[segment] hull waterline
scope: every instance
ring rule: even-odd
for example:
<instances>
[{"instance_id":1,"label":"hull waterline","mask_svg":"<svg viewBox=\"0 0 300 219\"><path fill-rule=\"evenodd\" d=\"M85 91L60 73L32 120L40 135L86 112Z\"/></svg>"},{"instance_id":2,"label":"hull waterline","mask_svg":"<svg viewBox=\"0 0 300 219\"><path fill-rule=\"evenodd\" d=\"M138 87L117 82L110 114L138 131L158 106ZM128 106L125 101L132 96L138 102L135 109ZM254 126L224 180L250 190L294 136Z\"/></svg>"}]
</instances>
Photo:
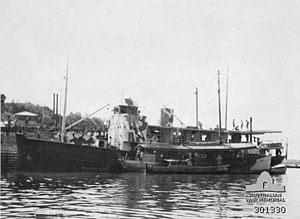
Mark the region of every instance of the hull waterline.
<instances>
[{"instance_id":1,"label":"hull waterline","mask_svg":"<svg viewBox=\"0 0 300 219\"><path fill-rule=\"evenodd\" d=\"M116 171L119 169L118 160L118 153L116 150L110 149L78 145L67 143L27 138L21 134L17 134L17 144L19 156L19 171L60 172L97 172Z\"/></svg>"}]
</instances>

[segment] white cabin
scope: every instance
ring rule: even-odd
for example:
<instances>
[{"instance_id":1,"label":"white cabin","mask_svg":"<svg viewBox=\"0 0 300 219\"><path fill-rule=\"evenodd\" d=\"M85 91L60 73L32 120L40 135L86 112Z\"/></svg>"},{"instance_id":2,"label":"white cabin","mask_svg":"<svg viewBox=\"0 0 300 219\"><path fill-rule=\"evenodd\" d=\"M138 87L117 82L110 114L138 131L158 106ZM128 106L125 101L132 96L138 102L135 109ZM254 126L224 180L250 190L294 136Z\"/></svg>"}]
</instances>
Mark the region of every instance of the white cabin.
<instances>
[{"instance_id":1,"label":"white cabin","mask_svg":"<svg viewBox=\"0 0 300 219\"><path fill-rule=\"evenodd\" d=\"M108 138L108 143L113 146L120 150L125 151L130 151L139 143L144 143L146 138L147 130L147 126L146 117L139 115L138 107L133 105L127 104L129 105L120 105L114 108L114 113L109 121Z\"/></svg>"}]
</instances>

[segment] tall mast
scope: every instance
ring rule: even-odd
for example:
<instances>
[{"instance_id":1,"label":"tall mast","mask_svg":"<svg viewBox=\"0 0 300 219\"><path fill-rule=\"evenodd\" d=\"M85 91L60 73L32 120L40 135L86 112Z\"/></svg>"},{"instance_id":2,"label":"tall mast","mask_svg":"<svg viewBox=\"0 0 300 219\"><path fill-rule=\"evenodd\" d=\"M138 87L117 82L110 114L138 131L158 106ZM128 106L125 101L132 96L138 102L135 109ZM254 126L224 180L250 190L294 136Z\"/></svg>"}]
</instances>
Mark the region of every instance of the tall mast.
<instances>
[{"instance_id":1,"label":"tall mast","mask_svg":"<svg viewBox=\"0 0 300 219\"><path fill-rule=\"evenodd\" d=\"M196 127L198 127L198 120L199 122L198 117L198 87L196 87L196 93L195 91L196 99Z\"/></svg>"},{"instance_id":2,"label":"tall mast","mask_svg":"<svg viewBox=\"0 0 300 219\"><path fill-rule=\"evenodd\" d=\"M62 143L64 141L65 131L65 120L66 116L67 100L67 94L68 78L68 72L69 56L67 59L67 65L66 74L65 81L66 79L65 88L65 95L64 108L62 122L61 135L61 139Z\"/></svg>"},{"instance_id":3,"label":"tall mast","mask_svg":"<svg viewBox=\"0 0 300 219\"><path fill-rule=\"evenodd\" d=\"M225 117L225 130L227 130L227 120L228 106L228 69L229 69L227 66L227 76L226 91L226 102Z\"/></svg>"},{"instance_id":4,"label":"tall mast","mask_svg":"<svg viewBox=\"0 0 300 219\"><path fill-rule=\"evenodd\" d=\"M55 93L53 93L53 119L55 115Z\"/></svg>"},{"instance_id":5,"label":"tall mast","mask_svg":"<svg viewBox=\"0 0 300 219\"><path fill-rule=\"evenodd\" d=\"M219 69L217 74L218 76L218 94L219 110L219 139L220 143L222 143L221 132L221 126L222 128L221 123L221 106L220 91L220 74Z\"/></svg>"}]
</instances>

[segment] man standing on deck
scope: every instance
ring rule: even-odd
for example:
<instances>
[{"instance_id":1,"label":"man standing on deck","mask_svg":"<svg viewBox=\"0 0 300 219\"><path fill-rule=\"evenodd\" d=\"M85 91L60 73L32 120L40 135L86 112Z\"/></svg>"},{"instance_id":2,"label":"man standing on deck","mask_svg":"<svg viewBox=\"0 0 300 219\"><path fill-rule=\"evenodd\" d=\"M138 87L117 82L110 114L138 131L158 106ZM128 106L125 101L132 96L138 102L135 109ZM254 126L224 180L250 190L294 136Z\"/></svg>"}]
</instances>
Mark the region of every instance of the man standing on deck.
<instances>
[{"instance_id":1,"label":"man standing on deck","mask_svg":"<svg viewBox=\"0 0 300 219\"><path fill-rule=\"evenodd\" d=\"M233 119L233 130L235 130L235 119Z\"/></svg>"}]
</instances>

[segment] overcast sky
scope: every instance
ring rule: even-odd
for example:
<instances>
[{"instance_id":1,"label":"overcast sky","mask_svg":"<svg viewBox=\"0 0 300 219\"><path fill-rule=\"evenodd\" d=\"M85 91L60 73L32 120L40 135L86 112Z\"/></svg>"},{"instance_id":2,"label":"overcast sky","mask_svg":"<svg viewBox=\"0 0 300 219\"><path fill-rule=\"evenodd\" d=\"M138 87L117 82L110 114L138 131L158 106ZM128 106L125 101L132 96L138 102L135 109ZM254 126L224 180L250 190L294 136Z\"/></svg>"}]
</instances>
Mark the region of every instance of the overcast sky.
<instances>
[{"instance_id":1,"label":"overcast sky","mask_svg":"<svg viewBox=\"0 0 300 219\"><path fill-rule=\"evenodd\" d=\"M229 93L228 126L232 128L232 119L245 120L252 116L255 129L283 130L283 137L289 139L290 150L289 154L291 158L300 158L300 151L297 136L299 132L300 86L300 1L182 1L175 0L81 1L68 0L46 1L38 0L28 1L0 0L0 58L1 92L6 94L8 103L13 99L20 102L28 101L33 103L52 107L52 94L57 93L63 97L64 77L69 54L69 87L67 112L91 113L109 102L113 106L120 103L122 97L132 97L141 107L142 114L147 115L149 124L157 124L160 116L160 108L165 105L174 109L177 116L187 125L195 125L195 88L199 87L199 118L205 128L215 127L218 123L217 80L217 70L221 71L223 125L224 125L226 70L229 66ZM97 116L109 118L111 110L98 112Z\"/></svg>"}]
</instances>

